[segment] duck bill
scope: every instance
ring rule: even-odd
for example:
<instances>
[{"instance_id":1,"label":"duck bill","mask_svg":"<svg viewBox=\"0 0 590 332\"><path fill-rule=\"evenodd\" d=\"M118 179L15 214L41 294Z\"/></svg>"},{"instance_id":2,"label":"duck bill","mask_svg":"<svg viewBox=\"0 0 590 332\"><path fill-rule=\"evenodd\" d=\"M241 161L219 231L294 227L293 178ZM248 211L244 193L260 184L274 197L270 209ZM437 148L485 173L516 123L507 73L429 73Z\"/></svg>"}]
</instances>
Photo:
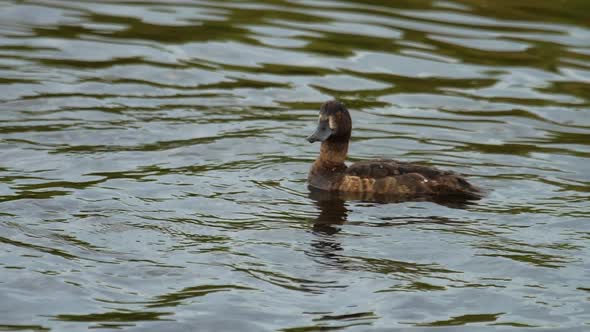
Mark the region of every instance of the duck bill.
<instances>
[{"instance_id":1,"label":"duck bill","mask_svg":"<svg viewBox=\"0 0 590 332\"><path fill-rule=\"evenodd\" d=\"M313 134L306 138L311 143L319 141L322 142L329 138L332 133L332 130L329 126L329 125L328 121L320 121L316 130Z\"/></svg>"}]
</instances>

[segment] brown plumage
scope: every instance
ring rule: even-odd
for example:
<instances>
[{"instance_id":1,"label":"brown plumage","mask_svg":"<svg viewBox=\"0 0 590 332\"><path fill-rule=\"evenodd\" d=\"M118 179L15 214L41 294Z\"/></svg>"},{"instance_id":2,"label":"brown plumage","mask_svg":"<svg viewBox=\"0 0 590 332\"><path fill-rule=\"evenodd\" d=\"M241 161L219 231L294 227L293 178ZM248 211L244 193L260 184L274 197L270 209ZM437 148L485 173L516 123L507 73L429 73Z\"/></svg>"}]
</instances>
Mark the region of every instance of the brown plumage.
<instances>
[{"instance_id":1,"label":"brown plumage","mask_svg":"<svg viewBox=\"0 0 590 332\"><path fill-rule=\"evenodd\" d=\"M361 193L376 196L383 195L401 197L432 196L441 197L461 197L469 199L476 199L481 197L481 191L470 184L461 176L449 171L444 171L437 168L392 160L375 160L356 163L350 166L345 165L352 128L352 124L349 112L343 104L337 101L328 101L322 105L317 130L307 140L311 142L321 141L320 155L313 164L308 176L308 182L310 186L318 189L346 193Z\"/></svg>"}]
</instances>

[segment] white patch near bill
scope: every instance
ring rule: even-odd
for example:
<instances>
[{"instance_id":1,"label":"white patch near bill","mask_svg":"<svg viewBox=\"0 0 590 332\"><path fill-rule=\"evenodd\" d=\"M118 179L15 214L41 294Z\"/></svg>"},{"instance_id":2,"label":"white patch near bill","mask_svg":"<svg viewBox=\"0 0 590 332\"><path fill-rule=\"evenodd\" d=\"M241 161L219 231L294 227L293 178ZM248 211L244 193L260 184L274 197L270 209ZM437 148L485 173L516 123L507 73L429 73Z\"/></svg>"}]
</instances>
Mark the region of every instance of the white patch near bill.
<instances>
[{"instance_id":1,"label":"white patch near bill","mask_svg":"<svg viewBox=\"0 0 590 332\"><path fill-rule=\"evenodd\" d=\"M334 116L330 116L329 119L329 125L330 129L336 129L336 119L335 121Z\"/></svg>"}]
</instances>

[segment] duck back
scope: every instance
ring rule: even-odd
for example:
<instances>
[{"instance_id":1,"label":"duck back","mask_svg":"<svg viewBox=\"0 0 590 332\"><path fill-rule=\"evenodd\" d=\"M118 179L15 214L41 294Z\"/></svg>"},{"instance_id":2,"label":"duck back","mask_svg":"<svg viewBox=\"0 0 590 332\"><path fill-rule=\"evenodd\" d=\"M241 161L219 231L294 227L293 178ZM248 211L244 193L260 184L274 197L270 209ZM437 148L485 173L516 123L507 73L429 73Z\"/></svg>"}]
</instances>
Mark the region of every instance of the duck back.
<instances>
[{"instance_id":1,"label":"duck back","mask_svg":"<svg viewBox=\"0 0 590 332\"><path fill-rule=\"evenodd\" d=\"M347 168L339 186L338 190L351 192L358 191L372 192L376 194L401 195L407 196L418 195L447 196L459 196L472 199L481 198L480 190L470 184L461 176L453 172L440 170L434 167L420 165L392 160L373 160L356 163Z\"/></svg>"}]
</instances>

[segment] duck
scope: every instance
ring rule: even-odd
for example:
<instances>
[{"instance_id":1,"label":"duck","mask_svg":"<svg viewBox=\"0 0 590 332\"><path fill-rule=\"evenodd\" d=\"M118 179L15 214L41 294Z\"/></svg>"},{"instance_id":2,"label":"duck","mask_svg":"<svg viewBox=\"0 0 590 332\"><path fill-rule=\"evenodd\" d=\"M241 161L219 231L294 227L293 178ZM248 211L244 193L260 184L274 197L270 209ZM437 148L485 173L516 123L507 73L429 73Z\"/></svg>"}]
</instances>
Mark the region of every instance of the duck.
<instances>
[{"instance_id":1,"label":"duck","mask_svg":"<svg viewBox=\"0 0 590 332\"><path fill-rule=\"evenodd\" d=\"M380 159L357 162L347 167L346 162L352 129L352 121L349 111L341 101L331 100L321 104L317 128L307 139L310 143L321 142L320 152L309 171L307 181L310 189L348 194L361 194L365 197L377 197L382 196L395 197L397 201L412 197L454 198L477 199L482 197L482 190L469 183L463 176L451 171L441 170L435 167L388 159Z\"/></svg>"}]
</instances>

